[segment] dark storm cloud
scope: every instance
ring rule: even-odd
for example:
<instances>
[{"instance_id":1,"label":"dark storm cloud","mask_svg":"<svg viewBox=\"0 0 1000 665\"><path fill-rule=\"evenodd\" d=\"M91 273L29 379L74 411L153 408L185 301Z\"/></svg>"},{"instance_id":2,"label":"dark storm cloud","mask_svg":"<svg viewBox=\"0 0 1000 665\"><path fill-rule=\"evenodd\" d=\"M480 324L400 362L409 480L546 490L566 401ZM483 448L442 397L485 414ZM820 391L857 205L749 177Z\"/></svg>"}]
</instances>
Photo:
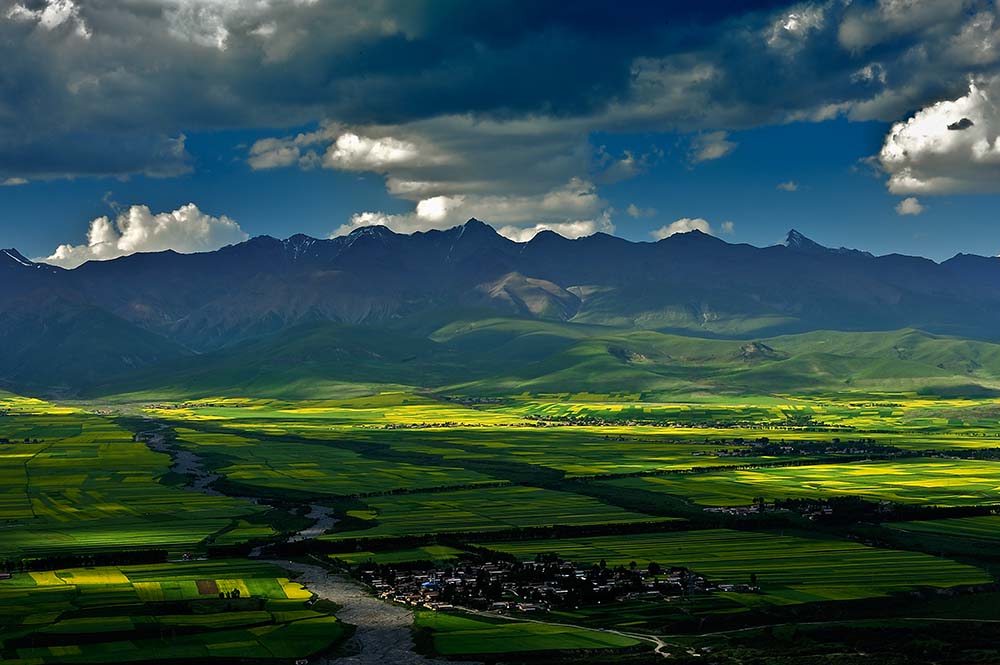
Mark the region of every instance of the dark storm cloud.
<instances>
[{"instance_id":1,"label":"dark storm cloud","mask_svg":"<svg viewBox=\"0 0 1000 665\"><path fill-rule=\"evenodd\" d=\"M560 124L556 132L585 138L593 130L718 131L793 120L820 120L842 114L858 119L895 120L927 104L965 91L968 77L994 71L998 57L992 50L995 13L993 4L950 0L780 3L772 2L464 2L271 0L0 0L0 176L35 177L82 174L177 173L189 168L181 135L196 130L295 126L324 119L357 127L381 125L380 135L393 136L392 127L456 117Z\"/></svg>"}]
</instances>

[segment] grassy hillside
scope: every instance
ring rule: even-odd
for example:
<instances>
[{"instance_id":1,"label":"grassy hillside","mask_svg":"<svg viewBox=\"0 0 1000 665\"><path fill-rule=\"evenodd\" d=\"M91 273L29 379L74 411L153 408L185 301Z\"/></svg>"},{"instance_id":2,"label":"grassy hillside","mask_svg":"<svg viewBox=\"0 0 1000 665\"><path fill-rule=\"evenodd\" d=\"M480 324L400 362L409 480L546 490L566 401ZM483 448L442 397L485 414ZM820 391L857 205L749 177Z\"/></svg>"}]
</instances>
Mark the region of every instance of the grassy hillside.
<instances>
[{"instance_id":1,"label":"grassy hillside","mask_svg":"<svg viewBox=\"0 0 1000 665\"><path fill-rule=\"evenodd\" d=\"M494 318L449 323L426 336L420 332L328 324L306 326L221 351L129 375L127 379L103 381L94 393L142 392L167 396L175 394L193 397L222 394L295 398L332 397L402 386L436 390L450 394L493 395L578 391L643 393L658 397L704 391L726 394L764 394L858 390L900 390L947 394L984 394L1000 388L1000 344L933 335L915 330L857 333L824 331L754 340L720 340L566 323Z\"/></svg>"},{"instance_id":2,"label":"grassy hillside","mask_svg":"<svg viewBox=\"0 0 1000 665\"><path fill-rule=\"evenodd\" d=\"M501 349L510 360L510 371L450 387L455 391L477 393L595 391L663 392L667 393L700 390L727 393L768 393L875 388L886 390L934 390L982 392L1000 386L1000 345L933 335L915 330L858 333L817 332L756 340L714 340L679 336L647 331L629 331L562 324L499 320L464 326L453 325L437 333L437 338L465 351L477 348Z\"/></svg>"}]
</instances>

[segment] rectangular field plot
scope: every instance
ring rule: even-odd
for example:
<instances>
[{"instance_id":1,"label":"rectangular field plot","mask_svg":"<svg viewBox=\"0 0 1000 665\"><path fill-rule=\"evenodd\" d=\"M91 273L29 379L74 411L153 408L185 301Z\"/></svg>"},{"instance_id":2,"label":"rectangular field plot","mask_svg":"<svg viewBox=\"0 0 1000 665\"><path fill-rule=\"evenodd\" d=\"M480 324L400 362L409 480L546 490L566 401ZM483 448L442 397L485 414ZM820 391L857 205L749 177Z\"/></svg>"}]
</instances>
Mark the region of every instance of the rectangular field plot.
<instances>
[{"instance_id":1,"label":"rectangular field plot","mask_svg":"<svg viewBox=\"0 0 1000 665\"><path fill-rule=\"evenodd\" d=\"M639 421L702 425L712 423L753 422L758 423L785 421L785 413L796 409L795 405L778 403L772 400L768 403L752 404L670 403L640 402L637 398L630 401L613 401L602 395L590 395L588 400L586 395L574 394L554 402L541 399L519 399L494 408L495 411L523 416L539 416L549 418L598 418L613 422Z\"/></svg>"},{"instance_id":2,"label":"rectangular field plot","mask_svg":"<svg viewBox=\"0 0 1000 665\"><path fill-rule=\"evenodd\" d=\"M447 461L475 460L534 465L564 471L568 477L608 474L623 474L642 471L696 468L773 461L772 457L743 457L727 456L724 451L736 450L737 446L731 444L693 443L675 439L666 428L642 427L567 427L536 428L495 427L489 428L445 428L410 430L370 430L352 434L357 439L387 444L403 453L412 452L436 455ZM694 441L704 437L702 433L691 433Z\"/></svg>"},{"instance_id":3,"label":"rectangular field plot","mask_svg":"<svg viewBox=\"0 0 1000 665\"><path fill-rule=\"evenodd\" d=\"M566 539L486 544L489 548L529 560L539 553L553 552L570 561L589 564L604 560L610 565L626 565L633 561L642 566L654 561L664 567L683 566L706 576L714 583L747 583L753 573L767 600L777 604L872 597L923 586L943 587L990 582L992 578L979 568L920 553L869 547L851 542L715 529L709 530L577 539ZM752 601L755 595L731 594L734 599Z\"/></svg>"},{"instance_id":4,"label":"rectangular field plot","mask_svg":"<svg viewBox=\"0 0 1000 665\"><path fill-rule=\"evenodd\" d=\"M423 561L439 563L445 563L459 559L463 551L455 548L439 545L429 545L423 547L377 552L363 551L333 554L329 557L348 565L355 565L371 561L380 564L399 564Z\"/></svg>"},{"instance_id":5,"label":"rectangular field plot","mask_svg":"<svg viewBox=\"0 0 1000 665\"><path fill-rule=\"evenodd\" d=\"M633 512L579 495L531 487L512 486L499 488L395 495L365 499L370 510L349 512L350 516L370 521L373 528L333 533L320 538L326 540L448 533L476 532L560 525L589 525L607 523L661 521L670 518L659 518Z\"/></svg>"},{"instance_id":6,"label":"rectangular field plot","mask_svg":"<svg viewBox=\"0 0 1000 665\"><path fill-rule=\"evenodd\" d=\"M138 566L83 568L15 574L12 579L0 580L0 663L109 663L180 659L199 660L221 655L237 658L276 658L291 659L309 656L344 638L346 632L334 617L305 605L312 595L300 585L289 580L283 570L267 564L239 561L216 561ZM240 598L219 598L219 592L231 593L238 588Z\"/></svg>"},{"instance_id":7,"label":"rectangular field plot","mask_svg":"<svg viewBox=\"0 0 1000 665\"><path fill-rule=\"evenodd\" d=\"M464 469L457 463L453 466L429 466L396 461L366 458L354 452L319 443L289 443L256 440L251 437L178 428L178 444L205 458L206 464L229 480L246 486L340 496L350 496L401 489L417 489L494 482L494 478Z\"/></svg>"},{"instance_id":8,"label":"rectangular field plot","mask_svg":"<svg viewBox=\"0 0 1000 665\"><path fill-rule=\"evenodd\" d=\"M284 431L304 431L362 424L420 424L441 423L490 425L519 422L519 416L476 409L402 392L387 392L379 394L343 400L316 400L288 401L253 399L216 398L173 404L168 408L153 408L147 410L159 419L185 421L213 421L232 424L248 431L257 429L280 433Z\"/></svg>"},{"instance_id":9,"label":"rectangular field plot","mask_svg":"<svg viewBox=\"0 0 1000 665\"><path fill-rule=\"evenodd\" d=\"M0 399L0 436L12 442L0 445L0 558L128 548L189 548L231 525L234 520L267 510L242 500L202 494L163 484L159 480L169 471L169 456L151 451L144 443L132 441L132 434L104 417L27 398Z\"/></svg>"},{"instance_id":10,"label":"rectangular field plot","mask_svg":"<svg viewBox=\"0 0 1000 665\"><path fill-rule=\"evenodd\" d=\"M991 545L1000 544L1000 516L981 516L935 520L888 523L886 528L915 534L977 542L983 545Z\"/></svg>"},{"instance_id":11,"label":"rectangular field plot","mask_svg":"<svg viewBox=\"0 0 1000 665\"><path fill-rule=\"evenodd\" d=\"M606 481L606 485L673 494L707 506L745 505L751 503L754 497L763 497L768 500L779 498L846 496L860 496L866 499L945 506L956 506L1000 503L1000 462L987 461L915 458L883 462L867 462L767 468L674 476L632 478Z\"/></svg>"},{"instance_id":12,"label":"rectangular field plot","mask_svg":"<svg viewBox=\"0 0 1000 665\"><path fill-rule=\"evenodd\" d=\"M706 438L754 437L763 434L778 440L827 440L862 435L883 444L918 450L995 447L1000 441L1000 405L996 399L950 399L926 397L911 393L860 393L732 397L702 396L700 400L683 403L662 403L632 400L614 401L603 395L570 395L515 399L501 405L486 407L495 411L515 415L565 419L597 418L616 423L670 423L672 427L659 429L668 437L679 436L691 442ZM806 430L796 426L806 421L815 425Z\"/></svg>"},{"instance_id":13,"label":"rectangular field plot","mask_svg":"<svg viewBox=\"0 0 1000 665\"><path fill-rule=\"evenodd\" d=\"M432 612L417 612L414 625L416 630L430 641L433 653L446 656L479 655L542 651L569 650L617 649L639 646L640 642L627 636L568 626L560 626Z\"/></svg>"}]
</instances>

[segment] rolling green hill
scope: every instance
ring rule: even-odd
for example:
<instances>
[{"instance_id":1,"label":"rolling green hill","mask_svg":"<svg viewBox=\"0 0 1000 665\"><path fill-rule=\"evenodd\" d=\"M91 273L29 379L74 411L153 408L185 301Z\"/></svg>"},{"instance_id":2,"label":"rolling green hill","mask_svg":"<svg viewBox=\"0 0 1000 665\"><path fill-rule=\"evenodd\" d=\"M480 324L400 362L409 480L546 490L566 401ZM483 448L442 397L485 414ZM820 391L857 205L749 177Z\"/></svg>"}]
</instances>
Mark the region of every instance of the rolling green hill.
<instances>
[{"instance_id":1,"label":"rolling green hill","mask_svg":"<svg viewBox=\"0 0 1000 665\"><path fill-rule=\"evenodd\" d=\"M672 394L710 391L719 394L764 394L856 390L900 390L968 394L980 394L1000 388L1000 344L933 335L915 330L858 333L821 331L749 341L704 339L660 333L526 319L493 318L451 323L426 336L381 328L322 324L306 326L209 354L120 381L106 381L95 391L198 395L237 394L296 398L340 395L393 386L410 386L449 394L490 395L579 391Z\"/></svg>"}]
</instances>

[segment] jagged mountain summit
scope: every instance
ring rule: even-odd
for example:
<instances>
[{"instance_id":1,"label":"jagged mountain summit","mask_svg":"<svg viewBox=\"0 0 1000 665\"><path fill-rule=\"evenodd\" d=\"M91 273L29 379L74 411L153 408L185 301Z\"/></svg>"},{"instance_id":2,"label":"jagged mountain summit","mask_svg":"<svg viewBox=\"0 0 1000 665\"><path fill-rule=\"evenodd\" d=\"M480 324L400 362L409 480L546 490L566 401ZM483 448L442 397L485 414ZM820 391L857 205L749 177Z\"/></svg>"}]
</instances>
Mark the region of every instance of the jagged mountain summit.
<instances>
[{"instance_id":1,"label":"jagged mountain summit","mask_svg":"<svg viewBox=\"0 0 1000 665\"><path fill-rule=\"evenodd\" d=\"M822 245L810 239L795 229L791 229L787 234L784 246L795 251L807 253L821 254L830 253L841 254L855 256L862 258L874 258L874 255L868 252L843 247L834 249Z\"/></svg>"},{"instance_id":2,"label":"jagged mountain summit","mask_svg":"<svg viewBox=\"0 0 1000 665\"><path fill-rule=\"evenodd\" d=\"M300 325L327 322L352 326L391 327L429 332L451 321L501 316L715 337L743 338L818 330L889 330L909 328L988 339L1000 339L1000 259L962 255L940 264L926 259L896 255L876 257L858 250L826 248L793 230L784 245L761 248L728 242L696 231L653 242L632 242L603 233L572 240L547 231L526 242L513 242L476 219L449 230L399 234L381 226L365 227L331 240L298 235L283 240L262 236L212 252L186 255L170 251L134 255L66 270L32 262L15 250L0 251L0 272L6 284L0 295L0 341L26 359L37 353L56 366L60 361L50 339L44 348L24 331L65 322L67 336L87 325L99 331L107 371L145 366L175 355L210 352ZM20 376L0 357L0 377Z\"/></svg>"}]
</instances>

